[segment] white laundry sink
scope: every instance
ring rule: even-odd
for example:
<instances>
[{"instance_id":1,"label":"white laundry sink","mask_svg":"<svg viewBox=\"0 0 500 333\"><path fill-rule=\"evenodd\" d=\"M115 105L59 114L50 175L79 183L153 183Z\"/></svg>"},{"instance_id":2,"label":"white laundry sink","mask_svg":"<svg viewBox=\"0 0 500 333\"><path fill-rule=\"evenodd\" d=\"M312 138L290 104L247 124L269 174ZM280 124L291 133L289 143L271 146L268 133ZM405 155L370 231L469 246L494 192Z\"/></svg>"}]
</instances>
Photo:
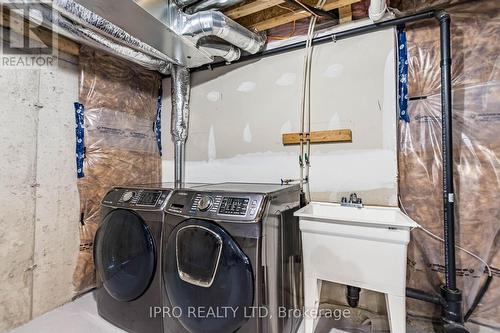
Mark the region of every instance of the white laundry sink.
<instances>
[{"instance_id":1,"label":"white laundry sink","mask_svg":"<svg viewBox=\"0 0 500 333\"><path fill-rule=\"evenodd\" d=\"M297 211L295 215L301 217L305 217L320 221L350 224L355 225L366 225L374 227L379 226L383 227L410 228L416 227L419 225L402 212L399 208L394 207L365 206L361 208L340 206L340 204L319 202L313 202Z\"/></svg>"},{"instance_id":2,"label":"white laundry sink","mask_svg":"<svg viewBox=\"0 0 500 333\"><path fill-rule=\"evenodd\" d=\"M410 238L410 230L419 225L395 207L386 207L366 206L362 208L347 207L332 203L318 203L314 202L294 213L300 218L300 227L302 236L304 271L304 292L306 309L317 309L320 297L321 283L324 280L385 293L392 332L402 333L406 332L405 303L407 247ZM315 319L305 316L305 333L312 333Z\"/></svg>"}]
</instances>

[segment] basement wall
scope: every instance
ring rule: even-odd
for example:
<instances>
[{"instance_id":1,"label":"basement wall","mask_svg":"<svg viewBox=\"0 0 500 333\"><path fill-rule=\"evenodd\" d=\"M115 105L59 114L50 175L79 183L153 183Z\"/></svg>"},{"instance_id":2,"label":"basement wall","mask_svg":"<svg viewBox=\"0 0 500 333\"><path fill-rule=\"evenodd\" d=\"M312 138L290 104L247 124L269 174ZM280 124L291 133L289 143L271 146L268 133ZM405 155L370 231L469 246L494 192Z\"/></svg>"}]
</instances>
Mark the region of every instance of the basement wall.
<instances>
[{"instance_id":1,"label":"basement wall","mask_svg":"<svg viewBox=\"0 0 500 333\"><path fill-rule=\"evenodd\" d=\"M71 300L73 293L72 277L79 248L78 226L79 222L79 204L76 184L75 157L75 119L73 103L78 97L78 67L74 59L59 60L59 66L49 69L0 69L0 157L0 281L0 332L4 332Z\"/></svg>"},{"instance_id":2,"label":"basement wall","mask_svg":"<svg viewBox=\"0 0 500 333\"><path fill-rule=\"evenodd\" d=\"M344 196L355 191L367 204L397 206L396 108L395 35L392 29L373 33L314 47L311 91L312 131L348 128L353 132L353 142L313 145L311 156L311 178L312 200L338 201ZM299 132L300 102L304 49L247 63L238 64L192 74L191 114L186 152L186 182L216 182L231 181L279 183L282 178L299 178L299 146L282 146L281 133ZM166 115L163 119L163 181L173 181L173 149L169 131L170 119ZM170 78L163 80L164 94L164 115L170 111ZM358 22L342 26L343 30L365 23Z\"/></svg>"}]
</instances>

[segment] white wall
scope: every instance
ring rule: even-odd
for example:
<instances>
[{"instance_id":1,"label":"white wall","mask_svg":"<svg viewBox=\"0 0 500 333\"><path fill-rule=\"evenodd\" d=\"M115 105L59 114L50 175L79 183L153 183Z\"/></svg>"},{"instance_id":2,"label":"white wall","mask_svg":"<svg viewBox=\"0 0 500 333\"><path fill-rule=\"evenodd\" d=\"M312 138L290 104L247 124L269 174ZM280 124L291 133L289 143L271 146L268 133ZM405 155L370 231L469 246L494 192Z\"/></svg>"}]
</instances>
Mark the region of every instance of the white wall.
<instances>
[{"instance_id":1,"label":"white wall","mask_svg":"<svg viewBox=\"0 0 500 333\"><path fill-rule=\"evenodd\" d=\"M70 62L61 60L57 68L32 70L22 69L0 69L0 157L0 332L5 331L70 300L73 295L72 276L76 262L79 244L79 199L76 184L74 115L73 102L78 100L78 67L74 58Z\"/></svg>"},{"instance_id":2,"label":"white wall","mask_svg":"<svg viewBox=\"0 0 500 333\"><path fill-rule=\"evenodd\" d=\"M314 200L337 201L347 193L356 192L368 203L382 205L397 205L397 197L395 36L392 29L317 46L314 50L312 74L312 131L349 128L353 131L353 143L344 143L313 145L311 155L311 185ZM298 158L299 150L298 146L283 147L280 134L288 132L299 132L300 94L304 51L300 50L245 64L239 64L213 70L193 73L192 79L190 127L187 148L186 180L192 182L246 181L251 182L279 182L281 178L299 178ZM164 86L163 144L164 148L163 179L170 182L173 177L173 150L169 132L170 124L170 79L165 79Z\"/></svg>"}]
</instances>

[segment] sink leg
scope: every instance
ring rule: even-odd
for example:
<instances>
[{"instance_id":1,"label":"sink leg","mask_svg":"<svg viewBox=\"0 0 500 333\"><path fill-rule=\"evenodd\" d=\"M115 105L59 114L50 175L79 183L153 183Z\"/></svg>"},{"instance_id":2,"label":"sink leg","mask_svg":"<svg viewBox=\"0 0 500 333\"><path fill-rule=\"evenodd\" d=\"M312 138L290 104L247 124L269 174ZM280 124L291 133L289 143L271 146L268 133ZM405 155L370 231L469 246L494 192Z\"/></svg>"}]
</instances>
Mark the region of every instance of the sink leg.
<instances>
[{"instance_id":1,"label":"sink leg","mask_svg":"<svg viewBox=\"0 0 500 333\"><path fill-rule=\"evenodd\" d=\"M304 333L313 333L316 325L317 316L314 316L317 312L319 308L320 296L321 294L322 280L315 278L306 277L304 282L304 306L305 310L304 323Z\"/></svg>"},{"instance_id":2,"label":"sink leg","mask_svg":"<svg viewBox=\"0 0 500 333\"><path fill-rule=\"evenodd\" d=\"M390 333L406 333L406 301L405 297L397 296L386 294L386 302L389 320L390 328Z\"/></svg>"}]
</instances>

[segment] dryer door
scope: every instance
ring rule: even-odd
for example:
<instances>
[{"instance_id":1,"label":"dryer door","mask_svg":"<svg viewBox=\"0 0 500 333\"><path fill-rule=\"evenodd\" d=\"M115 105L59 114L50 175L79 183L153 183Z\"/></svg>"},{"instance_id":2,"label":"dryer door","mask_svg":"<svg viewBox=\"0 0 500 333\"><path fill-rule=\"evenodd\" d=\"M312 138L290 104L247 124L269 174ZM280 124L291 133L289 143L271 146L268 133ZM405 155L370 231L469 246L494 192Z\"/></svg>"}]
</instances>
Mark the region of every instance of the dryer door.
<instances>
[{"instance_id":1,"label":"dryer door","mask_svg":"<svg viewBox=\"0 0 500 333\"><path fill-rule=\"evenodd\" d=\"M248 314L253 305L254 285L251 262L235 241L223 228L216 224L208 221L195 219L189 219L176 226L170 234L163 255L163 265L165 289L172 308L181 308L183 315L178 319L187 331L194 333L233 333L248 320Z\"/></svg>"},{"instance_id":2,"label":"dryer door","mask_svg":"<svg viewBox=\"0 0 500 333\"><path fill-rule=\"evenodd\" d=\"M96 233L94 249L94 259L97 272L107 292L118 301L131 301L142 295L149 286L154 275L156 263L154 240L149 228L139 216L132 211L117 209L106 215Z\"/></svg>"}]
</instances>

